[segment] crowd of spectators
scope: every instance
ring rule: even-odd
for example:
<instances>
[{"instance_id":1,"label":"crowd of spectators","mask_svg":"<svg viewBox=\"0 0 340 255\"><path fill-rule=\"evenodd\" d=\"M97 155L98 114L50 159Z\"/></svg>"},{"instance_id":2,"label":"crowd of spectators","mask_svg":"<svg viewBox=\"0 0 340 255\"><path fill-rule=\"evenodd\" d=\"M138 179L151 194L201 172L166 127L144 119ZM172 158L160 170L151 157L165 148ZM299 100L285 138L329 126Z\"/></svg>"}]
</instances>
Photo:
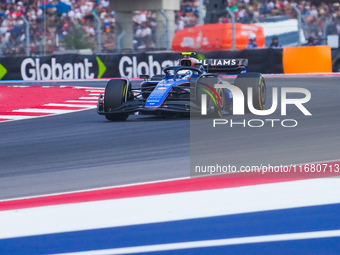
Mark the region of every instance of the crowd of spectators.
<instances>
[{"instance_id":1,"label":"crowd of spectators","mask_svg":"<svg viewBox=\"0 0 340 255\"><path fill-rule=\"evenodd\" d=\"M199 1L197 0L182 0L181 3L180 10L175 12L175 24L176 30L178 30L189 27L196 26L199 22L199 14L200 16L199 9Z\"/></svg>"},{"instance_id":2,"label":"crowd of spectators","mask_svg":"<svg viewBox=\"0 0 340 255\"><path fill-rule=\"evenodd\" d=\"M97 22L93 14L98 14L101 24L102 52L114 52L116 48L116 33L115 12L110 10L114 9L107 0L0 0L0 55L19 55L25 53L25 42L26 38L25 19L29 22L30 49L32 54L46 54L58 51L86 48L96 51ZM324 34L324 28L326 27L326 34L340 34L340 3L326 3L305 1L273 0L230 0L226 2L234 13L238 23L253 23L260 22L269 17L285 15L291 18L296 18L296 13L291 7L294 3L300 10L303 16L303 26L306 38L321 39ZM135 50L142 50L155 49L157 40L156 31L157 24L155 12L147 11L137 11L132 14L133 26L133 46ZM200 19L199 0L181 0L181 9L175 12L175 29L177 30L198 25ZM222 12L217 22L224 23L230 22L228 15Z\"/></svg>"},{"instance_id":3,"label":"crowd of spectators","mask_svg":"<svg viewBox=\"0 0 340 255\"><path fill-rule=\"evenodd\" d=\"M45 0L8 0L5 2L1 0L0 9L0 21L1 25L0 30L0 55L24 54L25 50L24 43L26 39L24 16L29 23L30 49L32 54L45 54L57 51L69 50L85 48L91 48L95 51L96 25L96 21L93 12L99 16L101 24L102 46L103 52L108 52L115 48L115 13L108 10L109 0L74 0L70 2L67 0L53 0L49 1Z\"/></svg>"},{"instance_id":4,"label":"crowd of spectators","mask_svg":"<svg viewBox=\"0 0 340 255\"><path fill-rule=\"evenodd\" d=\"M156 18L156 14L155 12L145 11L135 11L132 18L133 22L133 31L134 35L133 42L133 46L135 50L151 50L156 48L156 29L157 23Z\"/></svg>"},{"instance_id":5,"label":"crowd of spectators","mask_svg":"<svg viewBox=\"0 0 340 255\"><path fill-rule=\"evenodd\" d=\"M323 37L323 33L325 32L325 35L331 35L335 34L340 35L340 3L330 3L328 4L322 3L317 6L313 5L309 2L305 2L298 5L298 7L301 11L303 15L304 21L303 25L305 36L311 40L313 38L319 41L321 41Z\"/></svg>"},{"instance_id":6,"label":"crowd of spectators","mask_svg":"<svg viewBox=\"0 0 340 255\"><path fill-rule=\"evenodd\" d=\"M294 4L301 11L303 24L303 28L306 38L312 38L321 41L324 35L324 27L326 27L326 35L332 34L336 34L340 35L340 6L339 2L328 2L327 4L320 1L314 1L272 0L228 0L228 6L234 14L237 22L246 24L262 22L269 18L281 16L285 16L289 18L296 18L297 14L292 7ZM199 21L198 0L183 0L180 11L176 13L176 28L177 30L197 25ZM218 20L219 23L230 23L230 17L223 11Z\"/></svg>"}]
</instances>

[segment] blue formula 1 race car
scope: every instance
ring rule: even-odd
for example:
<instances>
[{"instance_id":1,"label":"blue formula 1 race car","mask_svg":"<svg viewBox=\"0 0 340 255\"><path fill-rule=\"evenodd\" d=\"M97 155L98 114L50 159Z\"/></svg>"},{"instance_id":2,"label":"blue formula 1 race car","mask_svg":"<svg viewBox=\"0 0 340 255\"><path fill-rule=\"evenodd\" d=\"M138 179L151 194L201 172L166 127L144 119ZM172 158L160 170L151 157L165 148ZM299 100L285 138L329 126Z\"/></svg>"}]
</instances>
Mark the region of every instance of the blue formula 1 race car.
<instances>
[{"instance_id":1,"label":"blue formula 1 race car","mask_svg":"<svg viewBox=\"0 0 340 255\"><path fill-rule=\"evenodd\" d=\"M148 75L140 75L143 80L138 88L132 88L132 84L128 78L116 78L109 81L106 86L104 95L99 95L97 113L104 116L111 121L119 121L126 120L128 116L135 113L153 115L161 115L171 117L187 115L195 113L199 113L210 116L220 116L228 114L233 114L233 96L230 89L222 88L218 84L231 84L218 78L222 75L237 74L237 77L232 85L238 87L247 99L248 87L252 88L253 107L258 110L262 110L266 100L266 87L264 77L259 73L247 73L247 59L206 59L202 60L194 58L195 53L183 53L183 58L179 60L179 65L167 67L163 69L163 74L159 74L150 78ZM246 111L248 108L244 99Z\"/></svg>"}]
</instances>

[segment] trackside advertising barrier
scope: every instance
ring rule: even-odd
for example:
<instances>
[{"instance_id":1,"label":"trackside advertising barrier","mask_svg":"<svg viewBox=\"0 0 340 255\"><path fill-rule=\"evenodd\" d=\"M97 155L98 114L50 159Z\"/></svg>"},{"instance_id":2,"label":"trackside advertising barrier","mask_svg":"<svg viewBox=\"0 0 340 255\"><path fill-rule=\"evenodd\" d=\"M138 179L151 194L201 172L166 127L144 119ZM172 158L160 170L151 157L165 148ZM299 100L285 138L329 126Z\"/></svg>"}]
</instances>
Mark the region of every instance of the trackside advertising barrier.
<instances>
[{"instance_id":1,"label":"trackside advertising barrier","mask_svg":"<svg viewBox=\"0 0 340 255\"><path fill-rule=\"evenodd\" d=\"M164 67L170 66L176 64L181 57L180 53L168 52L128 54L118 54L84 55L74 54L56 55L40 57L12 57L0 58L0 80L54 80L108 78L124 76L131 78L135 78L142 74L154 75L159 74ZM200 57L209 59L232 58L248 58L248 71L264 73L299 73L332 72L332 66L330 46L310 46L308 47L286 47L282 49L251 49L232 51L216 51L204 53Z\"/></svg>"},{"instance_id":2,"label":"trackside advertising barrier","mask_svg":"<svg viewBox=\"0 0 340 255\"><path fill-rule=\"evenodd\" d=\"M39 57L12 57L0 58L0 80L54 80L106 78L125 76L132 78L138 77L142 74L146 74L153 75L161 72L162 68L179 63L178 60L181 56L180 53L168 52L160 52L154 53L121 54L82 55L78 54L55 55ZM221 51L204 53L204 58L248 58L249 62L248 69L250 71L266 73L283 73L282 60L282 49L257 49L255 50Z\"/></svg>"},{"instance_id":3,"label":"trackside advertising barrier","mask_svg":"<svg viewBox=\"0 0 340 255\"><path fill-rule=\"evenodd\" d=\"M48 80L71 79L83 79L100 78L105 71L103 68L103 64L100 59L94 55L84 56L86 55L68 54L61 55L38 57L16 57L10 58L8 57L0 59L0 80Z\"/></svg>"}]
</instances>

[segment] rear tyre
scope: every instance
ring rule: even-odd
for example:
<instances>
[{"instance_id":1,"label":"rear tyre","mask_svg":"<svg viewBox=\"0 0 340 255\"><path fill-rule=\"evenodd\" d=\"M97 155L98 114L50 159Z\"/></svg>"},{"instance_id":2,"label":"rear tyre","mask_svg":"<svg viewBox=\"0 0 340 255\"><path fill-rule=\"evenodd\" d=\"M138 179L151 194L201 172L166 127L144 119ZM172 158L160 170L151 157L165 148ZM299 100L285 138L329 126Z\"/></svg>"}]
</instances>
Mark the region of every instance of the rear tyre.
<instances>
[{"instance_id":1,"label":"rear tyre","mask_svg":"<svg viewBox=\"0 0 340 255\"><path fill-rule=\"evenodd\" d=\"M125 113L109 113L117 108L127 101L128 93L129 91L128 84L127 80L123 79L113 79L108 82L105 89L104 104L104 111L106 112L105 116L107 120L114 121L124 121L128 118L129 114Z\"/></svg>"},{"instance_id":2,"label":"rear tyre","mask_svg":"<svg viewBox=\"0 0 340 255\"><path fill-rule=\"evenodd\" d=\"M248 96L248 93L247 88L251 86L253 94L252 99L254 108L258 110L262 110L266 102L266 86L264 78L261 73L253 73L249 72L251 73L245 73L239 74L237 78L235 80L235 85L241 89L244 95L245 101L245 110L246 112L250 112L248 106L247 100Z\"/></svg>"}]
</instances>

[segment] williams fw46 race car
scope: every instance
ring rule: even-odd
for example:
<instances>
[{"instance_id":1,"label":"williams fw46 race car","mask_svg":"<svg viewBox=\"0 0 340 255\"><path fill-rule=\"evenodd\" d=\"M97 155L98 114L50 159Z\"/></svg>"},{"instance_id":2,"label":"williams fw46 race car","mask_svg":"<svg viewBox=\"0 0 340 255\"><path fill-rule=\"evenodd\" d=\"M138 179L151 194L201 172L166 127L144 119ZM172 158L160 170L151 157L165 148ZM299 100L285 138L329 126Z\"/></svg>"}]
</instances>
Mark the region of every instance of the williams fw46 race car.
<instances>
[{"instance_id":1,"label":"williams fw46 race car","mask_svg":"<svg viewBox=\"0 0 340 255\"><path fill-rule=\"evenodd\" d=\"M161 115L169 117L174 117L196 113L211 116L222 116L228 114L233 114L233 96L231 90L222 85L233 85L239 88L243 92L245 107L245 111L249 111L247 101L248 87L252 88L252 102L254 108L261 111L266 101L266 87L264 77L259 73L246 73L247 69L247 59L205 59L203 60L194 58L195 53L182 53L183 58L179 60L179 65L167 67L163 69L163 74L158 74L150 78L148 75L141 75L140 78L144 79L139 88L132 88L132 84L128 78L116 78L109 81L106 86L105 91L105 96L101 94L98 100L98 106L97 110L98 114L103 115L110 121L119 121L126 120L128 116L135 113L153 115ZM218 77L222 75L237 74L233 84L223 81Z\"/></svg>"}]
</instances>

